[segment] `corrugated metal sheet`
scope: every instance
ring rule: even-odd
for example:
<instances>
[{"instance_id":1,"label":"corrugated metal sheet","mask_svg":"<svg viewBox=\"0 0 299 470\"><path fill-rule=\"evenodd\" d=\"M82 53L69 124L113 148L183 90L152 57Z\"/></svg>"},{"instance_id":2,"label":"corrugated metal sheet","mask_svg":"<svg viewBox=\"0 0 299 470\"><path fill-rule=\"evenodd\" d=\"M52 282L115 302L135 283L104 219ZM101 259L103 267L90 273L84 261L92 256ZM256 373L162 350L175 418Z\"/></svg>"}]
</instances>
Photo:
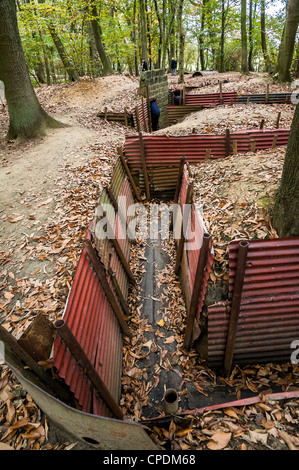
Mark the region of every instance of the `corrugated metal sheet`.
<instances>
[{"instance_id":1,"label":"corrugated metal sheet","mask_svg":"<svg viewBox=\"0 0 299 470\"><path fill-rule=\"evenodd\" d=\"M117 402L120 398L121 387L122 335L118 322L110 306L97 276L92 267L84 249L83 248L63 316L65 322L80 344L88 358ZM93 391L89 380L58 335L54 341L53 364L59 375L69 386L84 412L110 417L112 413L100 397Z\"/></svg>"},{"instance_id":2,"label":"corrugated metal sheet","mask_svg":"<svg viewBox=\"0 0 299 470\"><path fill-rule=\"evenodd\" d=\"M167 166L179 167L181 157L185 156L189 164L202 162L206 157L206 152L209 148L211 152L210 159L227 157L226 137L221 135L197 134L191 134L186 136L144 135L143 138L146 164L149 172L153 169L157 172L164 167L165 171L165 177L162 177L162 171L160 180L167 182ZM256 142L256 150L271 148L276 137L276 146L282 146L287 145L290 130L286 129L265 130L261 129L251 129L253 130L235 132L230 135L230 153L233 154L233 141L237 142L237 152L244 153L251 151L251 142ZM139 174L142 170L139 136L126 136L125 145L125 154L128 165L133 175Z\"/></svg>"},{"instance_id":3,"label":"corrugated metal sheet","mask_svg":"<svg viewBox=\"0 0 299 470\"><path fill-rule=\"evenodd\" d=\"M225 153L225 136L191 134L187 136L174 136L144 135L143 138L146 155L146 163L148 168L155 167L153 168L165 167L168 165L179 167L181 157L185 156L187 161L191 163L197 163L205 159L206 155L206 149L211 149L211 158L222 158ZM127 162L132 174L141 172L141 162L139 138L135 136L126 136L125 145L125 154Z\"/></svg>"},{"instance_id":4,"label":"corrugated metal sheet","mask_svg":"<svg viewBox=\"0 0 299 470\"><path fill-rule=\"evenodd\" d=\"M199 105L169 105L168 107L167 105L168 117L168 124L171 125L175 124L179 122L185 118L185 116L191 113L197 112L203 109L203 106Z\"/></svg>"},{"instance_id":5,"label":"corrugated metal sheet","mask_svg":"<svg viewBox=\"0 0 299 470\"><path fill-rule=\"evenodd\" d=\"M267 96L265 92L264 94L256 94L238 95L237 99L237 103L246 103L248 102L260 104L265 104ZM281 103L285 103L290 102L291 96L291 92L286 92L284 93L269 93L268 98L268 104Z\"/></svg>"},{"instance_id":6,"label":"corrugated metal sheet","mask_svg":"<svg viewBox=\"0 0 299 470\"><path fill-rule=\"evenodd\" d=\"M199 94L186 93L185 98L185 105L200 105L204 107L211 107L218 106L221 104L225 105L236 104L237 100L237 92L223 92L222 95L223 102L220 104L220 91L219 93Z\"/></svg>"},{"instance_id":7,"label":"corrugated metal sheet","mask_svg":"<svg viewBox=\"0 0 299 470\"><path fill-rule=\"evenodd\" d=\"M299 238L285 238L280 239L250 240L249 244L239 317L238 328L234 352L234 361L239 363L243 362L261 362L279 360L285 360L289 361L292 350L290 348L291 342L299 337ZM208 310L208 360L210 365L221 365L225 354L226 340L228 330L230 302L224 304L210 306ZM229 286L230 298L233 294L233 290L238 246L238 242L234 241L229 244Z\"/></svg>"},{"instance_id":8,"label":"corrugated metal sheet","mask_svg":"<svg viewBox=\"0 0 299 470\"><path fill-rule=\"evenodd\" d=\"M149 115L149 111L147 101L146 99L142 99L138 106L135 107L132 111L134 126L137 130L142 131L149 132L150 130Z\"/></svg>"},{"instance_id":9,"label":"corrugated metal sheet","mask_svg":"<svg viewBox=\"0 0 299 470\"><path fill-rule=\"evenodd\" d=\"M190 302L194 288L195 281L195 277L204 235L207 233L203 219L193 203L191 204L190 223L190 232L195 235L187 240L184 246L184 254L186 261L186 273L187 278L184 281L185 288L184 289L189 297L188 305ZM200 317L202 310L207 287L208 280L213 262L213 251L211 243L208 255L205 273L197 306L197 313L196 317L198 322L200 321ZM188 187L190 183L187 166L186 164L184 168L178 202L181 208L182 214L184 213L184 206L186 202Z\"/></svg>"}]
</instances>

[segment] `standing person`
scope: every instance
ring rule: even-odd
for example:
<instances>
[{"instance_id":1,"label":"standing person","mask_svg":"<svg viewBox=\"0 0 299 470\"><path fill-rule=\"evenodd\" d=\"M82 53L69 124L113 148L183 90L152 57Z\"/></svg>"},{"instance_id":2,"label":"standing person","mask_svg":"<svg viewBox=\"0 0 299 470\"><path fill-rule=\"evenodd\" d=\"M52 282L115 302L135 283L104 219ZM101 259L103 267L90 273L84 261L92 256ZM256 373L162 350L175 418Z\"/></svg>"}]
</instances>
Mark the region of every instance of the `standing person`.
<instances>
[{"instance_id":1,"label":"standing person","mask_svg":"<svg viewBox=\"0 0 299 470\"><path fill-rule=\"evenodd\" d=\"M173 58L172 57L171 64L171 73L172 75L176 75L177 67L177 61Z\"/></svg>"},{"instance_id":2,"label":"standing person","mask_svg":"<svg viewBox=\"0 0 299 470\"><path fill-rule=\"evenodd\" d=\"M154 131L158 130L158 123L160 115L160 110L156 102L156 99L152 99L150 104L151 116L152 126L152 130Z\"/></svg>"},{"instance_id":3,"label":"standing person","mask_svg":"<svg viewBox=\"0 0 299 470\"><path fill-rule=\"evenodd\" d=\"M146 71L148 70L148 66L146 61L143 57L142 62L142 71Z\"/></svg>"}]
</instances>

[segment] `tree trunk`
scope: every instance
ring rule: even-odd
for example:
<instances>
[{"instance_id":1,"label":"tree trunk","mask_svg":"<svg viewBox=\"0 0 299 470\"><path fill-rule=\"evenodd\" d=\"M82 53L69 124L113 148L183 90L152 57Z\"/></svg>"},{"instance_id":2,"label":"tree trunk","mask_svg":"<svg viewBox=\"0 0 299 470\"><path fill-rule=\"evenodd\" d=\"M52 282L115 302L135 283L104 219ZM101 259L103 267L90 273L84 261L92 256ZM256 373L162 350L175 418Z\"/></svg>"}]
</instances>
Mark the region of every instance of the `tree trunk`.
<instances>
[{"instance_id":1,"label":"tree trunk","mask_svg":"<svg viewBox=\"0 0 299 470\"><path fill-rule=\"evenodd\" d=\"M272 67L270 61L267 47L266 30L266 24L265 0L261 0L261 43L264 60L265 66L265 71L270 72Z\"/></svg>"},{"instance_id":2,"label":"tree trunk","mask_svg":"<svg viewBox=\"0 0 299 470\"><path fill-rule=\"evenodd\" d=\"M142 58L143 58L147 61L148 61L148 57L147 38L147 28L146 15L145 0L140 0L140 34L141 44Z\"/></svg>"},{"instance_id":3,"label":"tree trunk","mask_svg":"<svg viewBox=\"0 0 299 470\"><path fill-rule=\"evenodd\" d=\"M250 0L249 17L249 45L248 64L248 68L250 72L253 72L254 70L252 61L253 55L253 0Z\"/></svg>"},{"instance_id":4,"label":"tree trunk","mask_svg":"<svg viewBox=\"0 0 299 470\"><path fill-rule=\"evenodd\" d=\"M62 42L59 37L55 27L51 22L48 27L52 38L57 50L64 67L67 73L68 77L70 81L74 81L78 80L79 77L71 62L69 58Z\"/></svg>"},{"instance_id":5,"label":"tree trunk","mask_svg":"<svg viewBox=\"0 0 299 470\"><path fill-rule=\"evenodd\" d=\"M0 0L0 79L4 82L10 120L9 129L7 135L8 140L16 139L19 141L24 139L36 137L44 135L46 128L62 127L63 125L52 118L46 113L40 105L35 94L30 78L26 64L17 23L16 8L15 2L10 0Z\"/></svg>"},{"instance_id":6,"label":"tree trunk","mask_svg":"<svg viewBox=\"0 0 299 470\"><path fill-rule=\"evenodd\" d=\"M200 49L199 54L200 52L200 58L201 70L205 70L204 48L204 38L205 22L206 10L205 12L206 5L206 1L208 0L203 0L202 6L201 21L201 25L199 39L199 43Z\"/></svg>"},{"instance_id":7,"label":"tree trunk","mask_svg":"<svg viewBox=\"0 0 299 470\"><path fill-rule=\"evenodd\" d=\"M222 0L222 6L221 25L221 34L220 53L220 66L219 70L221 74L222 73L224 72L224 53L225 33L225 25L226 19L225 4L225 0Z\"/></svg>"},{"instance_id":8,"label":"tree trunk","mask_svg":"<svg viewBox=\"0 0 299 470\"><path fill-rule=\"evenodd\" d=\"M247 29L246 25L247 13L247 1L245 0L241 0L241 30L242 52L242 62L241 69L243 74L248 74L248 67L247 48Z\"/></svg>"},{"instance_id":9,"label":"tree trunk","mask_svg":"<svg viewBox=\"0 0 299 470\"><path fill-rule=\"evenodd\" d=\"M280 237L288 237L299 236L299 141L298 137L299 133L299 104L297 104L293 120L285 158L280 186L275 199L275 204L273 214L273 225Z\"/></svg>"},{"instance_id":10,"label":"tree trunk","mask_svg":"<svg viewBox=\"0 0 299 470\"><path fill-rule=\"evenodd\" d=\"M184 53L185 41L185 37L183 29L182 20L183 10L183 6L184 0L179 0L178 6L177 17L178 28L179 42L179 81L180 83L184 83Z\"/></svg>"},{"instance_id":11,"label":"tree trunk","mask_svg":"<svg viewBox=\"0 0 299 470\"><path fill-rule=\"evenodd\" d=\"M278 77L279 81L283 82L287 82L291 81L291 77L290 70L292 63L294 52L295 44L295 40L298 28L299 20L299 0L289 0L287 6L287 11L286 20L281 43L279 51L278 62Z\"/></svg>"},{"instance_id":12,"label":"tree trunk","mask_svg":"<svg viewBox=\"0 0 299 470\"><path fill-rule=\"evenodd\" d=\"M103 69L103 73L104 75L108 75L112 73L112 67L109 59L105 52L105 50L101 39L102 33L100 25L97 20L98 15L96 6L93 1L91 4L91 11L92 17L91 22L94 39L98 54L102 63Z\"/></svg>"}]
</instances>

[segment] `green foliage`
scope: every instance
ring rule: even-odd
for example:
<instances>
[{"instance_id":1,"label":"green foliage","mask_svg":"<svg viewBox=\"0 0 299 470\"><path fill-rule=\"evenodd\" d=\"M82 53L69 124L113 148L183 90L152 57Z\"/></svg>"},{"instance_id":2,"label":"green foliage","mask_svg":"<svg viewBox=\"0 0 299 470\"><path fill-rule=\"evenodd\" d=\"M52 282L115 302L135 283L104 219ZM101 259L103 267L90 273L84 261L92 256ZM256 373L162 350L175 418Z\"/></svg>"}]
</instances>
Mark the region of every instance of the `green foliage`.
<instances>
[{"instance_id":1,"label":"green foliage","mask_svg":"<svg viewBox=\"0 0 299 470\"><path fill-rule=\"evenodd\" d=\"M139 9L139 0L32 0L31 2L19 0L18 19L21 38L29 71L36 84L43 81L43 76L47 76L47 82L64 81L67 77L66 71L50 33L49 26L53 26L65 50L66 55L79 76L99 76L104 71L91 26L91 21L95 19L100 27L102 44L115 72L129 71L135 73L135 64L141 65L141 39ZM200 47L203 51L206 69L219 69L221 57L221 32L224 27L224 70L239 70L241 58L240 23L240 0L224 0L224 24L222 12L222 0L184 0L183 23L185 35L185 65L188 70L195 70L200 66L199 55ZM146 0L146 9L148 48L149 59L154 66L168 65L170 54L178 55L178 42L176 8L179 0ZM267 38L269 55L273 64L277 62L278 51L285 17L285 10L279 10L271 14L267 14L266 19ZM260 0L253 0L253 21L252 40L253 64L256 70L263 70L264 65L261 47ZM97 16L92 13L92 4L96 6ZM269 5L273 4L272 0L267 0Z\"/></svg>"}]
</instances>

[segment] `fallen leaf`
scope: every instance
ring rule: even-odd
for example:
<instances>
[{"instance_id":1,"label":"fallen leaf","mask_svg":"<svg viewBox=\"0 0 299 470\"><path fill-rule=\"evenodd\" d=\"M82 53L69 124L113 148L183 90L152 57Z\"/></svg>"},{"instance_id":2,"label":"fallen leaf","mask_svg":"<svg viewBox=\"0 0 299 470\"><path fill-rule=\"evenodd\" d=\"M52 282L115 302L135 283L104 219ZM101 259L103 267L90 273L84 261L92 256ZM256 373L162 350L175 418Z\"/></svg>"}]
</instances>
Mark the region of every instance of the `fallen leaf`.
<instances>
[{"instance_id":1,"label":"fallen leaf","mask_svg":"<svg viewBox=\"0 0 299 470\"><path fill-rule=\"evenodd\" d=\"M223 449L227 446L230 441L231 437L231 435L233 434L222 431L220 431L213 434L212 439L208 442L207 447L211 450L219 450Z\"/></svg>"}]
</instances>

